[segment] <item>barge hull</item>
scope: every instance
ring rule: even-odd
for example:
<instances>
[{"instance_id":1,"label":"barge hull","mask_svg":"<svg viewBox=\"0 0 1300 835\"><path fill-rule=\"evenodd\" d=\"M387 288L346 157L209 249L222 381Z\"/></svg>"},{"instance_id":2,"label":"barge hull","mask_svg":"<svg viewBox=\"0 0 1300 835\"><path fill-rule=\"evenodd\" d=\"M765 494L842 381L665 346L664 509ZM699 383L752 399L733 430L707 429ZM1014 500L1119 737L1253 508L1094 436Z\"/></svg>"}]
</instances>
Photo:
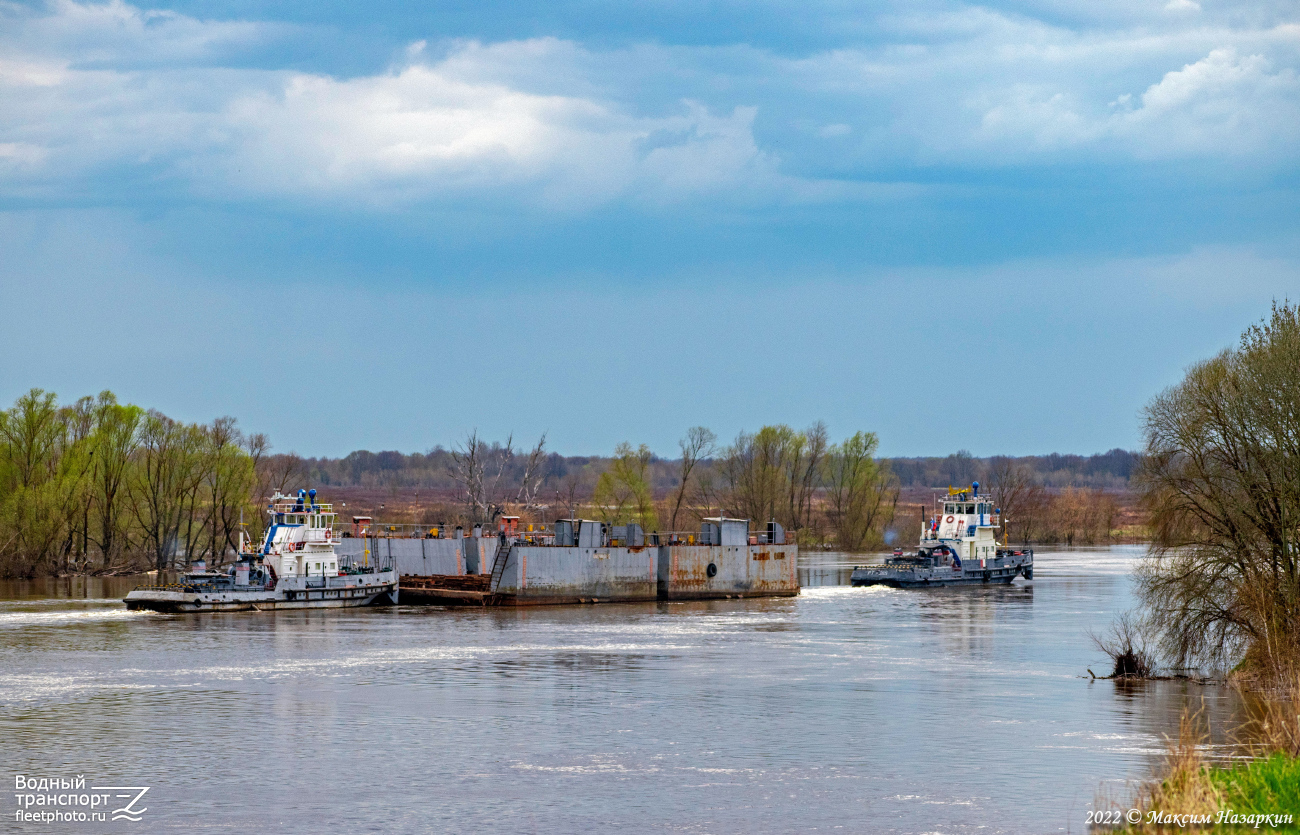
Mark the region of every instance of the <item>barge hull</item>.
<instances>
[{"instance_id":1,"label":"barge hull","mask_svg":"<svg viewBox=\"0 0 1300 835\"><path fill-rule=\"evenodd\" d=\"M401 577L401 603L411 605L472 606L530 606L625 602L674 601L798 596L799 592L797 569L798 550L796 545L662 545L601 547L509 545L494 588L491 575L405 575Z\"/></svg>"},{"instance_id":2,"label":"barge hull","mask_svg":"<svg viewBox=\"0 0 1300 835\"><path fill-rule=\"evenodd\" d=\"M694 600L751 597L796 596L799 591L797 575L797 545L748 545L730 546L712 545L668 545L660 547L658 577L659 596L666 600Z\"/></svg>"}]
</instances>

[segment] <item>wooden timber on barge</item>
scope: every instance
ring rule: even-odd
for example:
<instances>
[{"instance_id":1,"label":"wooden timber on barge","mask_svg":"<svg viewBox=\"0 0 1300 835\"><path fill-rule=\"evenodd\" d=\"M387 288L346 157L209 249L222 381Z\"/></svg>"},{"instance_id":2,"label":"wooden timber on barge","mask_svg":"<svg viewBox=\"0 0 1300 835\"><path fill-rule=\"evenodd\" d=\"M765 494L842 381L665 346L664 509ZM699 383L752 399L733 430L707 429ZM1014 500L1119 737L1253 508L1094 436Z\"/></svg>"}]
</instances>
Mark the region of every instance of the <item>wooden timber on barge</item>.
<instances>
[{"instance_id":1,"label":"wooden timber on barge","mask_svg":"<svg viewBox=\"0 0 1300 835\"><path fill-rule=\"evenodd\" d=\"M403 605L472 605L487 606L491 595L491 574L474 575L434 575L424 576L410 575L399 577L399 599Z\"/></svg>"}]
</instances>

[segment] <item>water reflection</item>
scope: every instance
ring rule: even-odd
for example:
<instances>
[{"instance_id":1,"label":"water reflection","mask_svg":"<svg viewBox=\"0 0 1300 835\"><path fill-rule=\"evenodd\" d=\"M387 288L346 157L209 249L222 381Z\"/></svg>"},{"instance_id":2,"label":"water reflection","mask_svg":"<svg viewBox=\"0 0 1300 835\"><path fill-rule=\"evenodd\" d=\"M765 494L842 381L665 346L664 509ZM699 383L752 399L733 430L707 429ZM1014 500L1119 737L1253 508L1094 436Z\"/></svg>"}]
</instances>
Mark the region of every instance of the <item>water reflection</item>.
<instances>
[{"instance_id":1,"label":"water reflection","mask_svg":"<svg viewBox=\"0 0 1300 835\"><path fill-rule=\"evenodd\" d=\"M154 827L315 832L323 827L383 831L571 832L577 829L726 832L843 830L886 832L1081 832L1093 797L1146 775L1188 705L1201 705L1217 730L1215 752L1232 753L1222 729L1247 709L1230 690L1184 682L1152 682L1135 686L1088 679L1105 661L1086 638L1132 604L1128 574L1136 548L1040 554L1033 582L1003 587L906 591L846 585L861 556L810 554L799 571L806 588L798 598L511 609L392 609L170 616L125 612L117 600L135 581L0 585L0 758L17 773L89 773L154 785ZM266 775L275 775L278 794L270 821L267 805L228 802L266 793Z\"/></svg>"},{"instance_id":2,"label":"water reflection","mask_svg":"<svg viewBox=\"0 0 1300 835\"><path fill-rule=\"evenodd\" d=\"M124 576L43 578L25 580L0 580L0 601L47 601L81 599L86 600L123 597L133 589L149 579L142 575Z\"/></svg>"}]
</instances>

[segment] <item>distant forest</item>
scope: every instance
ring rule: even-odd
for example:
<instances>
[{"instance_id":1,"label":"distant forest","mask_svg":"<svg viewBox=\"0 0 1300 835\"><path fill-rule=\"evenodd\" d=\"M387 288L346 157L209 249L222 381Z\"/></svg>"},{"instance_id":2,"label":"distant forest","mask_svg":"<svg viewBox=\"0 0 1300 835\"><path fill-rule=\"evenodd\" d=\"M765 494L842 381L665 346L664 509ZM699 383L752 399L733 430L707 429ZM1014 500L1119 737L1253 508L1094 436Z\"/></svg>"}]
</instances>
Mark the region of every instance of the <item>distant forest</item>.
<instances>
[{"instance_id":1,"label":"distant forest","mask_svg":"<svg viewBox=\"0 0 1300 835\"><path fill-rule=\"evenodd\" d=\"M204 556L217 564L234 554L245 531L256 539L264 522L263 503L273 492L315 487L348 515L371 515L383 523L439 526L489 524L505 514L526 516L528 522L587 515L615 525L636 522L647 531L698 532L700 520L718 514L779 523L803 545L859 552L919 538L927 489L966 485L978 479L1003 510L1009 536L1025 541L1089 543L1142 533L1127 490L1139 456L1121 449L1089 457L1064 455L978 459L963 451L945 457L880 459L876 434L862 430L836 441L820 421L803 430L770 424L721 444L713 431L699 426L688 429L674 458L656 457L646 445L619 444L610 456L565 456L547 451L544 436L531 444L489 442L472 433L453 448L414 453L357 451L339 459L273 453L266 435L242 432L233 416L189 425L137 405L120 403L110 391L60 404L55 394L34 388L0 413L0 576L168 570Z\"/></svg>"},{"instance_id":2,"label":"distant forest","mask_svg":"<svg viewBox=\"0 0 1300 835\"><path fill-rule=\"evenodd\" d=\"M902 458L888 459L890 467L903 487L940 487L965 485L977 480L988 486L992 481L992 474L1004 461L1023 469L1034 481L1047 488L1063 489L1068 487L1122 491L1127 491L1141 457L1139 453L1116 448L1107 452L1087 456L1055 453L1039 456L975 458L965 450L944 457Z\"/></svg>"},{"instance_id":3,"label":"distant forest","mask_svg":"<svg viewBox=\"0 0 1300 835\"><path fill-rule=\"evenodd\" d=\"M1127 492L1141 454L1117 448L1089 456L1053 453L1048 455L1011 457L975 457L965 450L944 457L884 458L902 488L946 487L980 482L991 486L993 471L1004 461L1023 469L1037 483L1049 489L1080 488ZM302 469L311 485L320 486L417 489L440 493L458 490L452 452L439 446L426 453L356 451L342 458L303 458ZM552 492L563 481L589 478L594 487L594 478L614 461L613 456L568 456L552 453L546 455L540 473ZM677 486L677 460L654 456L647 470L652 491L659 496ZM517 455L509 460L501 477L502 486L521 484L528 457ZM711 458L700 462L706 467L713 463ZM494 443L493 448L499 455L503 448Z\"/></svg>"}]
</instances>

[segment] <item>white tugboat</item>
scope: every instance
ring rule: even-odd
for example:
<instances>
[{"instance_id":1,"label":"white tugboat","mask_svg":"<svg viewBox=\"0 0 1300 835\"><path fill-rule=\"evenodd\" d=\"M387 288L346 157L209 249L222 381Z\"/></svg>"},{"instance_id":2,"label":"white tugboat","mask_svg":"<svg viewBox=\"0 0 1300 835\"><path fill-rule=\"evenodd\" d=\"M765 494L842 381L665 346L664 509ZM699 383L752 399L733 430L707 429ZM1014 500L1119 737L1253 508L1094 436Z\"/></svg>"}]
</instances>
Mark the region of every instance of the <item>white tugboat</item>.
<instances>
[{"instance_id":1,"label":"white tugboat","mask_svg":"<svg viewBox=\"0 0 1300 835\"><path fill-rule=\"evenodd\" d=\"M949 489L949 493L939 504L940 513L924 526L916 555L903 555L899 550L881 566L857 566L851 574L851 585L856 586L886 585L897 588L917 588L959 585L1009 584L1018 576L1033 579L1033 549L1013 549L998 544L995 534L1000 513L988 498L979 496L979 485L976 481L970 488Z\"/></svg>"},{"instance_id":2,"label":"white tugboat","mask_svg":"<svg viewBox=\"0 0 1300 835\"><path fill-rule=\"evenodd\" d=\"M267 507L270 523L262 544L254 550L241 529L238 559L226 572L208 571L201 563L171 585L138 587L123 600L129 609L148 609L167 612L191 612L350 607L395 604L398 598L398 575L393 566L376 566L367 553L358 565L335 554L334 513L331 504L317 503L315 489L288 496L276 492Z\"/></svg>"}]
</instances>

